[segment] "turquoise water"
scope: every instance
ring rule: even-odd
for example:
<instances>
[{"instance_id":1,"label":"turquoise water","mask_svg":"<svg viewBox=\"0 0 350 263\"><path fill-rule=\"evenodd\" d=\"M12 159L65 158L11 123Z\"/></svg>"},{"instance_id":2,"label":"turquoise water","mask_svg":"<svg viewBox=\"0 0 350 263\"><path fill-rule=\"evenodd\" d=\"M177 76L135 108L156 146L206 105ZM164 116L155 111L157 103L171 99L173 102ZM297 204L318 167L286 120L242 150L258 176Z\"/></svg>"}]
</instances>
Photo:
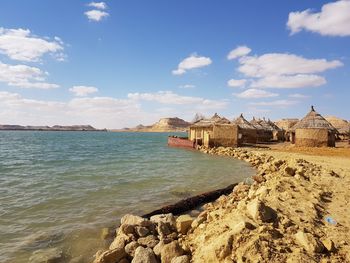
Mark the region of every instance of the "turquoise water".
<instances>
[{"instance_id":1,"label":"turquoise water","mask_svg":"<svg viewBox=\"0 0 350 263\"><path fill-rule=\"evenodd\" d=\"M0 262L26 262L33 251L48 247L60 247L75 257L80 254L89 255L103 245L99 238L100 227L116 225L121 215L128 212L140 214L152 211L163 205L197 193L226 186L232 183L241 181L253 174L253 169L246 163L228 158L205 155L195 151L166 147L168 133L121 133L99 132L45 132L1 131L0 136Z\"/></svg>"}]
</instances>

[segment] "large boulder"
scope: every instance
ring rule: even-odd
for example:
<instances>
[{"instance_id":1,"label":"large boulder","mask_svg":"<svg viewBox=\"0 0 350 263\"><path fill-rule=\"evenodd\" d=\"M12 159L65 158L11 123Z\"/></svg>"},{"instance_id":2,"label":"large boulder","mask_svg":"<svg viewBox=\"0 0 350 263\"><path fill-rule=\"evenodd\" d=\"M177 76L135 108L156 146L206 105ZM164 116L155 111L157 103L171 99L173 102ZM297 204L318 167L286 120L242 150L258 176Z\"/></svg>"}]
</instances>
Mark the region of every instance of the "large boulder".
<instances>
[{"instance_id":1,"label":"large boulder","mask_svg":"<svg viewBox=\"0 0 350 263\"><path fill-rule=\"evenodd\" d=\"M142 226L149 226L150 224L149 220L146 219L139 216L132 215L130 214L125 214L121 219L121 224L133 225L133 226L137 225Z\"/></svg>"},{"instance_id":2,"label":"large boulder","mask_svg":"<svg viewBox=\"0 0 350 263\"><path fill-rule=\"evenodd\" d=\"M255 220L260 220L264 222L268 222L272 221L276 218L276 214L274 210L264 204L262 201L257 198L256 198L247 205L247 210L250 216Z\"/></svg>"},{"instance_id":3,"label":"large boulder","mask_svg":"<svg viewBox=\"0 0 350 263\"><path fill-rule=\"evenodd\" d=\"M128 255L126 253L124 249L125 248L116 248L118 249L108 250L106 251L97 256L93 263L114 263L119 261Z\"/></svg>"},{"instance_id":4,"label":"large boulder","mask_svg":"<svg viewBox=\"0 0 350 263\"><path fill-rule=\"evenodd\" d=\"M176 223L177 230L179 233L186 234L191 227L191 225L194 219L191 216L187 215L182 215L177 218Z\"/></svg>"},{"instance_id":5,"label":"large boulder","mask_svg":"<svg viewBox=\"0 0 350 263\"><path fill-rule=\"evenodd\" d=\"M171 263L171 260L175 258L183 255L184 253L183 249L180 246L178 242L179 241L173 241L172 243L166 244L162 247L161 254L161 262L164 263Z\"/></svg>"}]
</instances>

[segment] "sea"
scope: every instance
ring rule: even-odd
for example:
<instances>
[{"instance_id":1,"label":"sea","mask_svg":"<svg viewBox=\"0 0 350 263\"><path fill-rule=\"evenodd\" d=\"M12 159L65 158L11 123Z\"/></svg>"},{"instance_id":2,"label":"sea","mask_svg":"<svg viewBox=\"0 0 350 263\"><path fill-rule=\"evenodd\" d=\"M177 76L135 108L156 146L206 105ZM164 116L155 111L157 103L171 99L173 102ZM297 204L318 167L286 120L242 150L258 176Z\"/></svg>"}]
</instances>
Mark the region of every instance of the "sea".
<instances>
[{"instance_id":1,"label":"sea","mask_svg":"<svg viewBox=\"0 0 350 263\"><path fill-rule=\"evenodd\" d=\"M31 262L29 260L36 251L49 248L58 248L71 257L81 257L81 262L91 262L92 255L100 248L106 246L105 241L100 239L101 228L117 226L122 215L127 213L140 214L147 213L166 205L196 194L225 187L233 183L246 180L254 174L254 170L249 164L232 158L207 155L191 149L172 148L167 146L167 135L185 135L180 133L144 133L25 131L0 131L0 262L13 263Z\"/></svg>"}]
</instances>

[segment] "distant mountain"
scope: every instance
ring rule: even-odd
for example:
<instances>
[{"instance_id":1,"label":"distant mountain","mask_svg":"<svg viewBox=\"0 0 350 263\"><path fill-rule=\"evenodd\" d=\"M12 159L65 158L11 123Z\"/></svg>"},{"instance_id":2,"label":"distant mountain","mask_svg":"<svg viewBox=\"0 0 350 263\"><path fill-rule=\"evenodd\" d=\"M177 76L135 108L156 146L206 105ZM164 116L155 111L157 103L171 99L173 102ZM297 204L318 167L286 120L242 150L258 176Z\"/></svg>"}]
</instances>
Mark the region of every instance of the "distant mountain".
<instances>
[{"instance_id":1,"label":"distant mountain","mask_svg":"<svg viewBox=\"0 0 350 263\"><path fill-rule=\"evenodd\" d=\"M34 131L106 131L106 129L101 130L95 128L90 125L79 125L65 126L55 125L51 127L49 126L31 126L11 125L0 125L0 130L15 130Z\"/></svg>"},{"instance_id":2,"label":"distant mountain","mask_svg":"<svg viewBox=\"0 0 350 263\"><path fill-rule=\"evenodd\" d=\"M112 131L116 131L143 132L183 132L187 131L191 123L184 121L184 120L177 117L172 117L174 118L163 118L154 124L149 126L145 126L141 124L133 128L124 128L120 130L114 130Z\"/></svg>"}]
</instances>

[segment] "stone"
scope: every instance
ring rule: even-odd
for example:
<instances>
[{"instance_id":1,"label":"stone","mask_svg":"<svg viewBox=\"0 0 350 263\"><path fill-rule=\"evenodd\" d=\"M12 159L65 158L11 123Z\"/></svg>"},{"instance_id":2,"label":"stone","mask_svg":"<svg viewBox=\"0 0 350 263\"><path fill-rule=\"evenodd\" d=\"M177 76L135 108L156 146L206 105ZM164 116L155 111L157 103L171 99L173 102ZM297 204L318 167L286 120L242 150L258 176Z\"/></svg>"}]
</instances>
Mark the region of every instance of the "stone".
<instances>
[{"instance_id":1,"label":"stone","mask_svg":"<svg viewBox=\"0 0 350 263\"><path fill-rule=\"evenodd\" d=\"M149 220L146 219L139 216L132 215L130 214L125 214L121 219L121 225L126 224L136 226L134 225L145 226L149 226L150 224Z\"/></svg>"},{"instance_id":2,"label":"stone","mask_svg":"<svg viewBox=\"0 0 350 263\"><path fill-rule=\"evenodd\" d=\"M165 244L165 243L162 239L153 249L154 252L157 257L160 257L161 253L161 251L163 248Z\"/></svg>"},{"instance_id":3,"label":"stone","mask_svg":"<svg viewBox=\"0 0 350 263\"><path fill-rule=\"evenodd\" d=\"M138 236L143 237L147 236L149 233L150 232L148 228L144 227L137 226L135 229L135 233L136 232Z\"/></svg>"},{"instance_id":4,"label":"stone","mask_svg":"<svg viewBox=\"0 0 350 263\"><path fill-rule=\"evenodd\" d=\"M248 230L252 230L255 229L255 226L252 224L246 221L243 220L238 223L233 226L231 233L235 235L240 233L246 229Z\"/></svg>"},{"instance_id":5,"label":"stone","mask_svg":"<svg viewBox=\"0 0 350 263\"><path fill-rule=\"evenodd\" d=\"M161 221L158 223L157 230L157 231L160 237L163 238L171 233L170 227L168 223L165 223Z\"/></svg>"},{"instance_id":6,"label":"stone","mask_svg":"<svg viewBox=\"0 0 350 263\"><path fill-rule=\"evenodd\" d=\"M159 224L159 222L163 222L164 223L169 224L170 228L174 230L176 230L176 220L173 214L169 213L167 214L163 214L155 215L150 218L150 221L154 223Z\"/></svg>"},{"instance_id":7,"label":"stone","mask_svg":"<svg viewBox=\"0 0 350 263\"><path fill-rule=\"evenodd\" d=\"M138 239L138 243L143 246L146 246L150 248L154 248L159 242L159 241L155 236L151 235L141 238Z\"/></svg>"},{"instance_id":8,"label":"stone","mask_svg":"<svg viewBox=\"0 0 350 263\"><path fill-rule=\"evenodd\" d=\"M122 224L120 227L118 232L121 233L123 233L127 235L129 234L133 234L135 231L135 229L133 225L128 224L124 223L126 224Z\"/></svg>"},{"instance_id":9,"label":"stone","mask_svg":"<svg viewBox=\"0 0 350 263\"><path fill-rule=\"evenodd\" d=\"M124 258L122 259L117 263L130 263L130 261L126 258Z\"/></svg>"},{"instance_id":10,"label":"stone","mask_svg":"<svg viewBox=\"0 0 350 263\"><path fill-rule=\"evenodd\" d=\"M136 249L134 258L133 259L131 262L132 263L157 263L157 260L154 253L151 248L144 248L140 246Z\"/></svg>"},{"instance_id":11,"label":"stone","mask_svg":"<svg viewBox=\"0 0 350 263\"><path fill-rule=\"evenodd\" d=\"M177 218L176 223L177 230L179 233L186 234L190 228L193 221L193 218L191 216L187 215L182 215Z\"/></svg>"},{"instance_id":12,"label":"stone","mask_svg":"<svg viewBox=\"0 0 350 263\"><path fill-rule=\"evenodd\" d=\"M190 259L188 255L184 255L182 256L176 257L171 260L171 263L190 263Z\"/></svg>"},{"instance_id":13,"label":"stone","mask_svg":"<svg viewBox=\"0 0 350 263\"><path fill-rule=\"evenodd\" d=\"M327 250L327 251L332 252L333 252L335 251L335 247L334 243L331 239L327 238L322 240L321 241L323 245Z\"/></svg>"},{"instance_id":14,"label":"stone","mask_svg":"<svg viewBox=\"0 0 350 263\"><path fill-rule=\"evenodd\" d=\"M291 167L287 166L284 171L285 171L286 174L290 176L294 176L296 171L296 169Z\"/></svg>"},{"instance_id":15,"label":"stone","mask_svg":"<svg viewBox=\"0 0 350 263\"><path fill-rule=\"evenodd\" d=\"M125 251L129 256L134 257L135 250L140 246L136 241L133 241L131 242L125 246Z\"/></svg>"},{"instance_id":16,"label":"stone","mask_svg":"<svg viewBox=\"0 0 350 263\"><path fill-rule=\"evenodd\" d=\"M110 245L109 248L110 250L114 249L118 249L119 247L119 249L124 248L124 247L126 243L126 237L123 235L117 235L117 236Z\"/></svg>"},{"instance_id":17,"label":"stone","mask_svg":"<svg viewBox=\"0 0 350 263\"><path fill-rule=\"evenodd\" d=\"M42 249L34 251L31 257L29 258L29 262L32 263L57 263L62 261L64 257L63 251L61 249L57 248L49 248L47 249Z\"/></svg>"},{"instance_id":18,"label":"stone","mask_svg":"<svg viewBox=\"0 0 350 263\"><path fill-rule=\"evenodd\" d=\"M323 246L312 234L303 232L304 231L299 231L295 234L295 238L298 244L302 246L307 252L312 253L318 253L322 252L324 248Z\"/></svg>"},{"instance_id":19,"label":"stone","mask_svg":"<svg viewBox=\"0 0 350 263\"><path fill-rule=\"evenodd\" d=\"M104 252L95 259L93 263L113 263L117 262L127 256L126 252L125 252L124 248L117 248L119 249L108 250Z\"/></svg>"},{"instance_id":20,"label":"stone","mask_svg":"<svg viewBox=\"0 0 350 263\"><path fill-rule=\"evenodd\" d=\"M259 220L259 219L264 222L268 222L273 221L276 217L276 215L274 211L269 207L265 205L262 201L257 198L250 202L247 206L248 213L249 213L251 217L255 220Z\"/></svg>"},{"instance_id":21,"label":"stone","mask_svg":"<svg viewBox=\"0 0 350 263\"><path fill-rule=\"evenodd\" d=\"M172 243L166 244L162 247L161 254L161 262L164 263L171 263L171 261L172 259L183 255L184 253L183 249L180 246L178 242L179 241L173 241Z\"/></svg>"}]
</instances>

